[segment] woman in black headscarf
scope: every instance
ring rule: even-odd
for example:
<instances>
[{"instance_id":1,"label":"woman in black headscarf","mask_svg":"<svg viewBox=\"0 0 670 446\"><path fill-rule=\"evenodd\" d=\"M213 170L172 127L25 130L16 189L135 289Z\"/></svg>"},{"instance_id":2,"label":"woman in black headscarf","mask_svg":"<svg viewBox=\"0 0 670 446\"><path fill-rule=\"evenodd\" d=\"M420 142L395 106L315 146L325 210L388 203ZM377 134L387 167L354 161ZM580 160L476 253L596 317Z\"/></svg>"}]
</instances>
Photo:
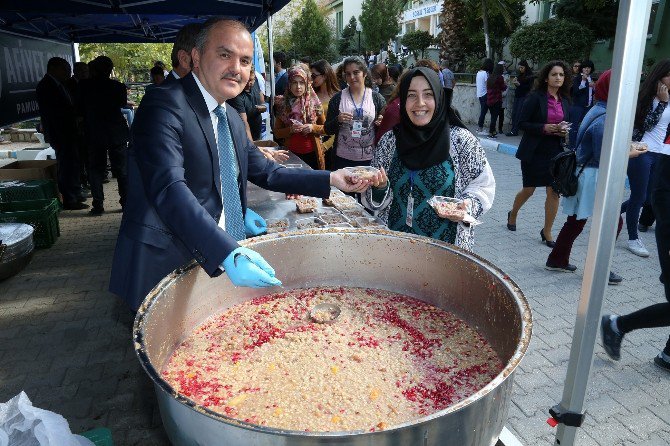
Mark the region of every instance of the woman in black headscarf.
<instances>
[{"instance_id":1,"label":"woman in black headscarf","mask_svg":"<svg viewBox=\"0 0 670 446\"><path fill-rule=\"evenodd\" d=\"M427 236L449 242L468 250L473 247L472 227L462 221L466 212L477 219L492 206L495 190L495 181L484 151L476 137L466 129L451 106L436 73L428 68L420 67L409 71L401 80L399 91L400 101L400 123L383 135L375 149L371 165L380 169L380 173L375 180L375 188L366 192L366 202L387 224L389 229ZM463 200L457 212L439 215L427 201L433 196L446 196Z\"/></svg>"}]
</instances>

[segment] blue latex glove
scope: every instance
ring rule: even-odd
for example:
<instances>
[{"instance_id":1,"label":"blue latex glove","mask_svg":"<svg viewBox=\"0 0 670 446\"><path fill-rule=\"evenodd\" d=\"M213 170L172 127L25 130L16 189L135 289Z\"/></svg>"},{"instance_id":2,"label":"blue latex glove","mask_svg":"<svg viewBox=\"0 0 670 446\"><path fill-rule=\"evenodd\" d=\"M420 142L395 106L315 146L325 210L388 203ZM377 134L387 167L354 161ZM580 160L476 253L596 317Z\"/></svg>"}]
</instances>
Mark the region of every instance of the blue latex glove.
<instances>
[{"instance_id":1,"label":"blue latex glove","mask_svg":"<svg viewBox=\"0 0 670 446\"><path fill-rule=\"evenodd\" d=\"M234 285L254 288L278 286L282 285L281 281L275 278L275 271L263 258L260 254L247 248L239 247L230 253L222 263L223 268Z\"/></svg>"},{"instance_id":2,"label":"blue latex glove","mask_svg":"<svg viewBox=\"0 0 670 446\"><path fill-rule=\"evenodd\" d=\"M267 232L267 225L264 219L250 208L247 208L244 219L245 231L247 236L256 236Z\"/></svg>"}]
</instances>

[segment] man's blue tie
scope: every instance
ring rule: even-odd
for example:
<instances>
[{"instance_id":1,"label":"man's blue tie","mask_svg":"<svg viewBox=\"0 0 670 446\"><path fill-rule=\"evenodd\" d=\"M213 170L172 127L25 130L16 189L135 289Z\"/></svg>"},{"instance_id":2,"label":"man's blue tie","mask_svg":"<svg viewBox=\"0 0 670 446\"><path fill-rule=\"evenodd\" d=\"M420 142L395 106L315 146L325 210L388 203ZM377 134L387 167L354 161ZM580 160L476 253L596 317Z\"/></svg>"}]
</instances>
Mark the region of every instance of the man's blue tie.
<instances>
[{"instance_id":1,"label":"man's blue tie","mask_svg":"<svg viewBox=\"0 0 670 446\"><path fill-rule=\"evenodd\" d=\"M235 154L234 146L229 127L225 107L218 106L213 110L218 118L218 127L217 125L218 139L217 143L219 158L220 175L225 221L225 228L227 233L237 240L241 240L245 239L245 232L242 208L239 194L237 178L237 160Z\"/></svg>"}]
</instances>

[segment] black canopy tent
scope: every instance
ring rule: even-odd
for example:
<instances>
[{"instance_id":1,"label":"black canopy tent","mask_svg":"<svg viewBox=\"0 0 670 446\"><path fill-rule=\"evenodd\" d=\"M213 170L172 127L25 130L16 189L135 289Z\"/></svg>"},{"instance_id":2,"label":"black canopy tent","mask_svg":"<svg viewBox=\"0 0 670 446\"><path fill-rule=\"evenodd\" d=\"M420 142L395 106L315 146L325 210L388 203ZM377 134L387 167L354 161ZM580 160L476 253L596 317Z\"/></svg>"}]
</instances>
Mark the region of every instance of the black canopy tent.
<instances>
[{"instance_id":1,"label":"black canopy tent","mask_svg":"<svg viewBox=\"0 0 670 446\"><path fill-rule=\"evenodd\" d=\"M211 16L225 16L239 20L247 25L253 31L266 20L268 16L285 6L291 0L89 0L0 0L0 30L26 36L43 38L64 42L95 43L116 42L139 42L156 43L173 41L178 30L186 23L205 20Z\"/></svg>"},{"instance_id":2,"label":"black canopy tent","mask_svg":"<svg viewBox=\"0 0 670 446\"><path fill-rule=\"evenodd\" d=\"M39 114L34 89L44 73L47 60L54 56L61 56L73 62L74 43L168 43L173 41L180 28L187 23L202 22L213 16L222 16L242 21L252 32L267 20L270 36L272 31L272 14L285 6L290 0L0 0L0 126L34 118ZM273 59L268 57L270 65L270 85L274 86ZM272 54L272 43L270 38L269 51Z\"/></svg>"}]
</instances>

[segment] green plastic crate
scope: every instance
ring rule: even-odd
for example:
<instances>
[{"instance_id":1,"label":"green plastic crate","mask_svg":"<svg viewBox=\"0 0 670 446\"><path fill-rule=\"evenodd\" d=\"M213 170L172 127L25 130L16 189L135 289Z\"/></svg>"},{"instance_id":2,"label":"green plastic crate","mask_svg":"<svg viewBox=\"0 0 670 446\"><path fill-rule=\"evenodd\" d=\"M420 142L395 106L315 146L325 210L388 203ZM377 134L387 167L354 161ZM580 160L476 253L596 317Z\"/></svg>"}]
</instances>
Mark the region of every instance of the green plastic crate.
<instances>
[{"instance_id":1,"label":"green plastic crate","mask_svg":"<svg viewBox=\"0 0 670 446\"><path fill-rule=\"evenodd\" d=\"M33 236L34 243L37 248L47 248L53 245L60 233L58 218L58 214L60 207L58 200L54 198L50 199L19 201L7 203L0 203L0 223L23 223L30 224L35 230Z\"/></svg>"},{"instance_id":2,"label":"green plastic crate","mask_svg":"<svg viewBox=\"0 0 670 446\"><path fill-rule=\"evenodd\" d=\"M0 181L0 202L7 203L7 202L22 201L57 198L58 197L56 185L52 180L43 179L41 180L21 180L22 185L10 186L5 187L4 184L8 184L11 182Z\"/></svg>"},{"instance_id":3,"label":"green plastic crate","mask_svg":"<svg viewBox=\"0 0 670 446\"><path fill-rule=\"evenodd\" d=\"M114 446L112 437L111 432L108 428L98 428L79 434L93 442L97 446Z\"/></svg>"}]
</instances>

